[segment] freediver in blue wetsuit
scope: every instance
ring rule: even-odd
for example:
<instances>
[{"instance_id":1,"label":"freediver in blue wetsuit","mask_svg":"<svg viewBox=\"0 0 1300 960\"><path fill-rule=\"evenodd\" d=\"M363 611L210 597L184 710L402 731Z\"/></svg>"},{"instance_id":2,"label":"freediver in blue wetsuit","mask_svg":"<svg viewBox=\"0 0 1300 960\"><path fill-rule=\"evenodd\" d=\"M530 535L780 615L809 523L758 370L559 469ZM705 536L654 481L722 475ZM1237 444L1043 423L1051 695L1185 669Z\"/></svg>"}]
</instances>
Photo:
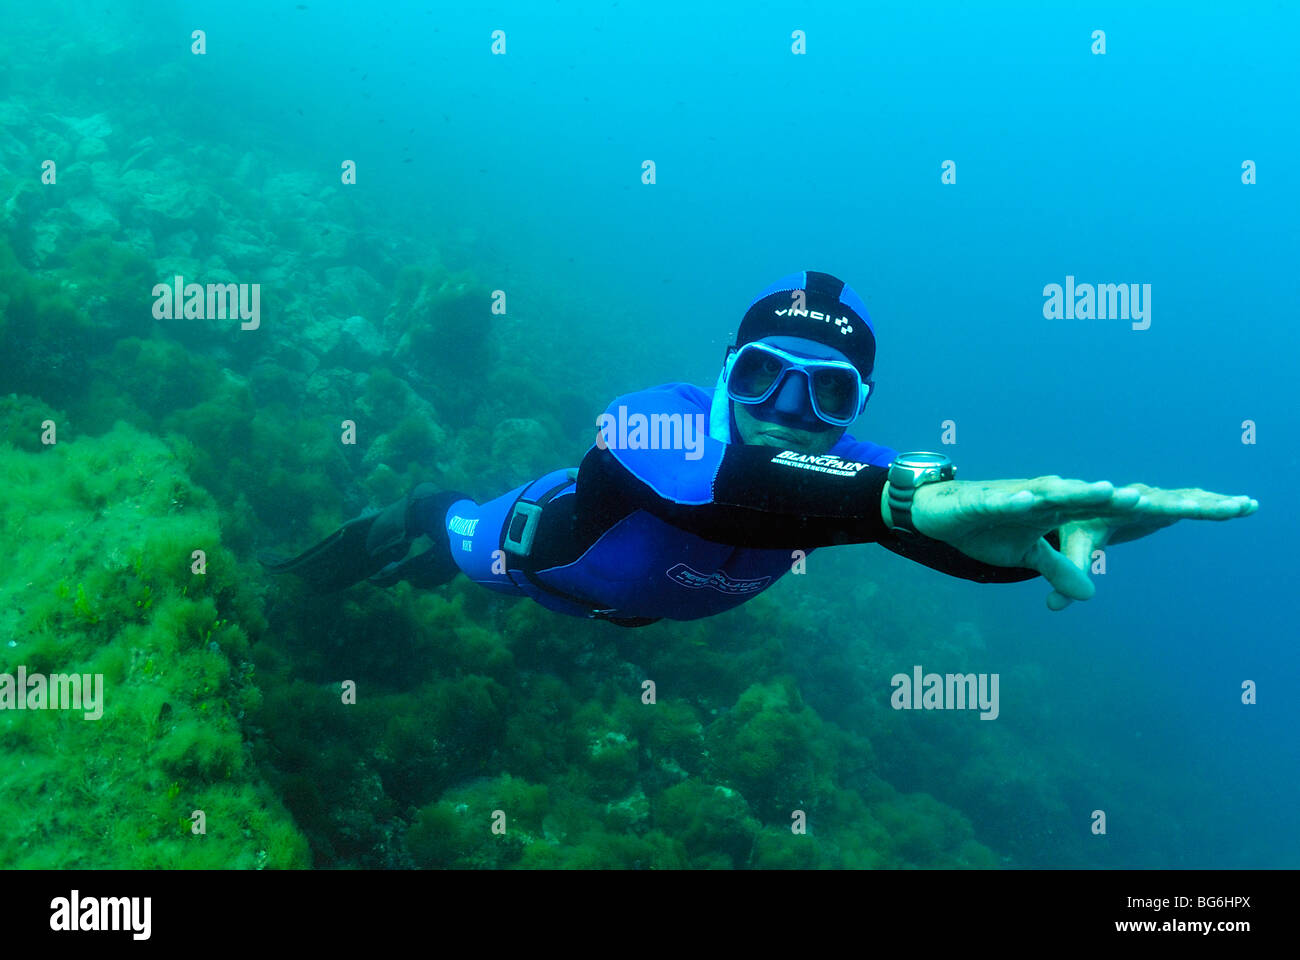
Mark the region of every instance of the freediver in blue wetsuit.
<instances>
[{"instance_id":1,"label":"freediver in blue wetsuit","mask_svg":"<svg viewBox=\"0 0 1300 960\"><path fill-rule=\"evenodd\" d=\"M791 569L800 552L837 544L871 542L950 575L983 582L1013 582L1043 575L1053 588L1047 604L1056 610L1095 592L1087 573L1094 549L1143 536L1183 518L1225 520L1255 512L1257 501L1192 488L1175 490L1048 477L1030 479L960 482L948 457L932 453L901 454L844 433L872 396L877 337L864 304L853 290L829 274L807 270L778 280L750 303L712 392L675 382L617 398L598 421L597 439L578 469L558 470L480 505L464 494L421 483L400 502L352 521L297 558L267 566L274 572L294 572L322 591L340 589L364 579L384 587L405 579L422 588L443 584L460 572L490 589L534 600L561 613L636 627L662 618L687 620L721 613L760 593ZM408 558L409 547L423 534L432 541L429 549Z\"/></svg>"}]
</instances>

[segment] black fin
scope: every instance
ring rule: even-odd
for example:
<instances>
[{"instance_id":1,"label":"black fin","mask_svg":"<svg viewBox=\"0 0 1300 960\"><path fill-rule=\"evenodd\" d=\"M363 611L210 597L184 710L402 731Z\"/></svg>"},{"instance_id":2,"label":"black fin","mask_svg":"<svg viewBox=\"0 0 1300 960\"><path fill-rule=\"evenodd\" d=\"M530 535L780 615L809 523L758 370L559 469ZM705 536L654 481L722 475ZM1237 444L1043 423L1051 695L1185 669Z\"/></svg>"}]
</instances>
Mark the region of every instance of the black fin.
<instances>
[{"instance_id":1,"label":"black fin","mask_svg":"<svg viewBox=\"0 0 1300 960\"><path fill-rule=\"evenodd\" d=\"M373 556L367 548L367 537L379 512L371 512L348 522L320 542L294 557L281 560L266 556L258 558L264 568L273 575L294 574L310 586L314 591L323 593L341 590L373 575L389 563L401 559L408 549L408 544L400 544Z\"/></svg>"}]
</instances>

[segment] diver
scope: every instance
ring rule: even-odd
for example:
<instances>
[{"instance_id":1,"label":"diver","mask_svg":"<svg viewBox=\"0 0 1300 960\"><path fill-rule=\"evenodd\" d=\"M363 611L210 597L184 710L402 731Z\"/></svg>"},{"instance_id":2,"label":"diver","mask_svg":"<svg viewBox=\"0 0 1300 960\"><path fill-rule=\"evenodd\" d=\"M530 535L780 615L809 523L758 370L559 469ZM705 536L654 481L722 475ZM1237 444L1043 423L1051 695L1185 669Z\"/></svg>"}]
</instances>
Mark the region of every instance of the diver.
<instances>
[{"instance_id":1,"label":"diver","mask_svg":"<svg viewBox=\"0 0 1300 960\"><path fill-rule=\"evenodd\" d=\"M1059 478L958 481L950 458L931 452L900 453L845 433L873 396L877 337L863 301L846 283L824 272L806 271L778 279L749 305L712 391L674 382L617 398L599 419L596 440L577 469L559 469L480 505L465 494L421 483L397 504L356 518L304 554L267 568L300 576L317 591L334 591L364 580L383 587L405 580L424 588L439 586L460 572L491 590L532 599L556 612L632 627L667 619L690 620L724 612L763 592L816 547L872 542L949 575L981 582L1016 582L1042 575L1051 587L1048 607L1056 611L1095 592L1087 573L1095 549L1143 537L1180 519L1224 520L1256 512L1258 501L1191 488L1173 490ZM406 556L421 535L432 541L427 550ZM692 423L702 435L688 443Z\"/></svg>"}]
</instances>

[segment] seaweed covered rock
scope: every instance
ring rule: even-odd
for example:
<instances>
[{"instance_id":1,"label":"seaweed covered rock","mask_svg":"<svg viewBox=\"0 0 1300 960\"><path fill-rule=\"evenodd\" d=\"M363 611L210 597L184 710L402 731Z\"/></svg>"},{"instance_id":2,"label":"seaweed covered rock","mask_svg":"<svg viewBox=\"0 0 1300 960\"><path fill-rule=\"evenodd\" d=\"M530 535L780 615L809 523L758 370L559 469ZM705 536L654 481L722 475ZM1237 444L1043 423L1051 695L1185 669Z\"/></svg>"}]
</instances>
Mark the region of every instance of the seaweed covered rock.
<instances>
[{"instance_id":1,"label":"seaweed covered rock","mask_svg":"<svg viewBox=\"0 0 1300 960\"><path fill-rule=\"evenodd\" d=\"M129 337L118 341L103 362L99 378L92 388L95 412L91 425L112 426L112 415L140 424L155 426L177 412L198 404L213 395L222 385L222 373L213 361L185 349L174 341L163 339L144 339Z\"/></svg>"},{"instance_id":2,"label":"seaweed covered rock","mask_svg":"<svg viewBox=\"0 0 1300 960\"><path fill-rule=\"evenodd\" d=\"M664 790L657 798L654 805L654 824L663 832L682 841L694 867L729 868L749 866L755 839L762 826L752 815L744 797L727 787L689 780Z\"/></svg>"},{"instance_id":3,"label":"seaweed covered rock","mask_svg":"<svg viewBox=\"0 0 1300 960\"><path fill-rule=\"evenodd\" d=\"M487 868L507 867L518 863L526 847L544 836L543 822L548 806L548 789L504 774L494 779L478 781L451 790L440 800L421 809L407 836L407 844L417 865L423 867Z\"/></svg>"},{"instance_id":4,"label":"seaweed covered rock","mask_svg":"<svg viewBox=\"0 0 1300 960\"><path fill-rule=\"evenodd\" d=\"M67 417L63 412L36 398L20 394L12 394L8 396L0 396L0 445L7 444L27 452L36 453L52 448L42 441L42 435L47 433L47 424L52 421L56 428L56 435L61 429L66 431Z\"/></svg>"},{"instance_id":5,"label":"seaweed covered rock","mask_svg":"<svg viewBox=\"0 0 1300 960\"><path fill-rule=\"evenodd\" d=\"M556 459L557 444L551 432L537 419L516 417L503 420L492 430L491 462L496 468L484 470L486 480L507 489L565 465Z\"/></svg>"},{"instance_id":6,"label":"seaweed covered rock","mask_svg":"<svg viewBox=\"0 0 1300 960\"><path fill-rule=\"evenodd\" d=\"M635 696L623 696L616 704L612 712L617 719L618 727L625 730L640 743L644 754L642 780L649 789L657 790L676 783L688 775L700 775L707 762L704 746L703 727L695 708L683 701L671 699L658 699L650 704Z\"/></svg>"},{"instance_id":7,"label":"seaweed covered rock","mask_svg":"<svg viewBox=\"0 0 1300 960\"><path fill-rule=\"evenodd\" d=\"M765 821L788 821L792 809L813 809L831 786L830 776L836 759L831 753L833 741L825 735L821 719L803 704L794 683L787 679L765 684L754 684L742 694L733 708L711 724L705 734L716 777L738 789Z\"/></svg>"},{"instance_id":8,"label":"seaweed covered rock","mask_svg":"<svg viewBox=\"0 0 1300 960\"><path fill-rule=\"evenodd\" d=\"M87 379L89 347L95 339L95 328L74 294L66 290L54 278L33 276L21 266L7 243L0 239L0 353L5 359L5 386L9 390L55 401L65 406L84 391Z\"/></svg>"},{"instance_id":9,"label":"seaweed covered rock","mask_svg":"<svg viewBox=\"0 0 1300 960\"><path fill-rule=\"evenodd\" d=\"M153 324L153 287L159 280L153 265L134 246L100 237L82 241L72 248L64 265L65 287L78 301L105 347L117 337L132 335L147 335Z\"/></svg>"},{"instance_id":10,"label":"seaweed covered rock","mask_svg":"<svg viewBox=\"0 0 1300 960\"><path fill-rule=\"evenodd\" d=\"M423 391L439 408L458 420L468 420L482 400L484 378L491 372L496 353L491 292L468 271L453 273L440 267L423 270L404 269L399 275L395 298L382 326L386 332L400 336L393 356L408 368L428 387ZM418 280L418 292L411 292Z\"/></svg>"},{"instance_id":11,"label":"seaweed covered rock","mask_svg":"<svg viewBox=\"0 0 1300 960\"><path fill-rule=\"evenodd\" d=\"M212 499L192 484L172 450L160 440L121 424L103 437L63 441L36 454L0 445L0 470L11 481L0 509L0 549L18 575L0 579L0 673L50 677L83 677L81 709L6 709L0 713L0 789L7 828L0 837L0 863L7 867L71 868L300 867L309 863L305 839L251 762L240 720L259 703L249 640L265 632L260 599L248 590L249 573L222 544ZM193 832L198 810L206 832Z\"/></svg>"}]
</instances>

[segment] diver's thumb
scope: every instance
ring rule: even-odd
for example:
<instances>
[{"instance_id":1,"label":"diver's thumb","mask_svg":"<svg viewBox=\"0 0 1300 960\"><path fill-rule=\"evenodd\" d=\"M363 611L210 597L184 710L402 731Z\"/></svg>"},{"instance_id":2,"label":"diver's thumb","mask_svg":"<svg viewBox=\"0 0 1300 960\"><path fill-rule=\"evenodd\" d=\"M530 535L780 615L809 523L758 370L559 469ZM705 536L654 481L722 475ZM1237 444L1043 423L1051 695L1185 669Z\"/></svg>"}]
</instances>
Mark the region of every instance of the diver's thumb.
<instances>
[{"instance_id":1,"label":"diver's thumb","mask_svg":"<svg viewBox=\"0 0 1300 960\"><path fill-rule=\"evenodd\" d=\"M1075 601L1070 598L1065 596L1058 591L1054 590L1049 594L1046 602L1049 609L1054 611L1058 611L1064 609Z\"/></svg>"},{"instance_id":2,"label":"diver's thumb","mask_svg":"<svg viewBox=\"0 0 1300 960\"><path fill-rule=\"evenodd\" d=\"M1072 600L1089 600L1095 593L1095 586L1083 570L1060 552L1053 548L1046 539L1041 537L1026 557L1024 565L1036 570L1044 576L1055 590L1065 598ZM1049 608L1052 600L1049 596Z\"/></svg>"}]
</instances>

